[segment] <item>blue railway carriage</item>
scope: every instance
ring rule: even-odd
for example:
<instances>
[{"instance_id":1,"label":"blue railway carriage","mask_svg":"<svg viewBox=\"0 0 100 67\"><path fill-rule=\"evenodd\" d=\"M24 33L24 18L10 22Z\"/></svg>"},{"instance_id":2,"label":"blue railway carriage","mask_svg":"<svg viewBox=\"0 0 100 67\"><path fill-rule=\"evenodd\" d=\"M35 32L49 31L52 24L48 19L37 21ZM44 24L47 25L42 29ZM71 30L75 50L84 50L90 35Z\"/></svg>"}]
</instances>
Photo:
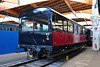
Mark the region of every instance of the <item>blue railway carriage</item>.
<instances>
[{"instance_id":1,"label":"blue railway carriage","mask_svg":"<svg viewBox=\"0 0 100 67\"><path fill-rule=\"evenodd\" d=\"M19 39L18 38L18 30L19 30L17 25L15 25L4 23L0 23L0 55L5 54L13 53L18 52L17 48L16 48L18 44ZM20 50L23 51L23 49Z\"/></svg>"},{"instance_id":2,"label":"blue railway carriage","mask_svg":"<svg viewBox=\"0 0 100 67\"><path fill-rule=\"evenodd\" d=\"M16 25L9 24L5 23L0 23L0 30L11 31L18 31L19 29L20 28Z\"/></svg>"}]
</instances>

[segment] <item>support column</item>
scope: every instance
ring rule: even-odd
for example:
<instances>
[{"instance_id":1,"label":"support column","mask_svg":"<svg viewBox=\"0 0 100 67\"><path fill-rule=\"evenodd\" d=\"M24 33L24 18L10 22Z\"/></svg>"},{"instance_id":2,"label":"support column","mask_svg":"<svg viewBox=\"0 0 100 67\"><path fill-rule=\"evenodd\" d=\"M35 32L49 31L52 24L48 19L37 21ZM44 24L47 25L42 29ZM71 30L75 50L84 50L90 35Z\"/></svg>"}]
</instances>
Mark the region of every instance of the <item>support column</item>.
<instances>
[{"instance_id":1,"label":"support column","mask_svg":"<svg viewBox=\"0 0 100 67\"><path fill-rule=\"evenodd\" d=\"M92 15L91 18L93 26L93 38L92 49L95 50L99 50L100 38L100 27L99 14L98 1L99 0L93 0L92 13L93 17Z\"/></svg>"}]
</instances>

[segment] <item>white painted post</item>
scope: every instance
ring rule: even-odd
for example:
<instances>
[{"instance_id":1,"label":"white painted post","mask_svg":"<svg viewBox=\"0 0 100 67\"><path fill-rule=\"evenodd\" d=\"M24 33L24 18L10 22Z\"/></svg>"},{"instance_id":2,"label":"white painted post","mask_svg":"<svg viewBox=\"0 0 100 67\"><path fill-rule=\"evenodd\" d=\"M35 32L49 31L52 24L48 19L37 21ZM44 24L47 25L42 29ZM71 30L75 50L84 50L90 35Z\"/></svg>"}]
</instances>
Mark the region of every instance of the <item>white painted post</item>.
<instances>
[{"instance_id":1,"label":"white painted post","mask_svg":"<svg viewBox=\"0 0 100 67\"><path fill-rule=\"evenodd\" d=\"M100 42L99 44L100 40L100 37L99 39L100 35L100 24L98 20L99 13L98 6L98 0L93 0L92 13L93 16L91 17L93 26L93 38L92 49L95 50L99 50L99 46Z\"/></svg>"}]
</instances>

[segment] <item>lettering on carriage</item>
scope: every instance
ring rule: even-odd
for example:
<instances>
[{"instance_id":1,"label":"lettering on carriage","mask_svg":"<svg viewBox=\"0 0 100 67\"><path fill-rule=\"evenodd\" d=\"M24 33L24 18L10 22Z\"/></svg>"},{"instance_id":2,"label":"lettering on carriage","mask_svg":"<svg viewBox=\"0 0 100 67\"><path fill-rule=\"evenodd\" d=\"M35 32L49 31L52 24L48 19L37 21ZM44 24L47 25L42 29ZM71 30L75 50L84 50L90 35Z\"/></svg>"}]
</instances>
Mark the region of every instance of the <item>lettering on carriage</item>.
<instances>
[{"instance_id":1,"label":"lettering on carriage","mask_svg":"<svg viewBox=\"0 0 100 67\"><path fill-rule=\"evenodd\" d=\"M56 44L56 42L53 42L53 44Z\"/></svg>"}]
</instances>

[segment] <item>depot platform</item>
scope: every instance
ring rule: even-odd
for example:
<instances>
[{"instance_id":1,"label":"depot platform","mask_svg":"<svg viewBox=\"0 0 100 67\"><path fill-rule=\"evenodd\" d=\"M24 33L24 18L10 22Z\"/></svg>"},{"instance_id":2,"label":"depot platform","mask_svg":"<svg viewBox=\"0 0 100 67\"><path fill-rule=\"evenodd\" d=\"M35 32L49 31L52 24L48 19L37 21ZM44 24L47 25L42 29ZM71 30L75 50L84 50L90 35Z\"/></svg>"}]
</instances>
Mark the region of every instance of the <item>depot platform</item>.
<instances>
[{"instance_id":1,"label":"depot platform","mask_svg":"<svg viewBox=\"0 0 100 67\"><path fill-rule=\"evenodd\" d=\"M16 61L27 59L27 53L23 52L19 53L14 53L2 55L0 55L0 65L6 64L9 63Z\"/></svg>"},{"instance_id":2,"label":"depot platform","mask_svg":"<svg viewBox=\"0 0 100 67\"><path fill-rule=\"evenodd\" d=\"M100 49L99 51L95 51L91 49L93 48L87 48L85 51L74 57L59 67L100 67Z\"/></svg>"}]
</instances>

